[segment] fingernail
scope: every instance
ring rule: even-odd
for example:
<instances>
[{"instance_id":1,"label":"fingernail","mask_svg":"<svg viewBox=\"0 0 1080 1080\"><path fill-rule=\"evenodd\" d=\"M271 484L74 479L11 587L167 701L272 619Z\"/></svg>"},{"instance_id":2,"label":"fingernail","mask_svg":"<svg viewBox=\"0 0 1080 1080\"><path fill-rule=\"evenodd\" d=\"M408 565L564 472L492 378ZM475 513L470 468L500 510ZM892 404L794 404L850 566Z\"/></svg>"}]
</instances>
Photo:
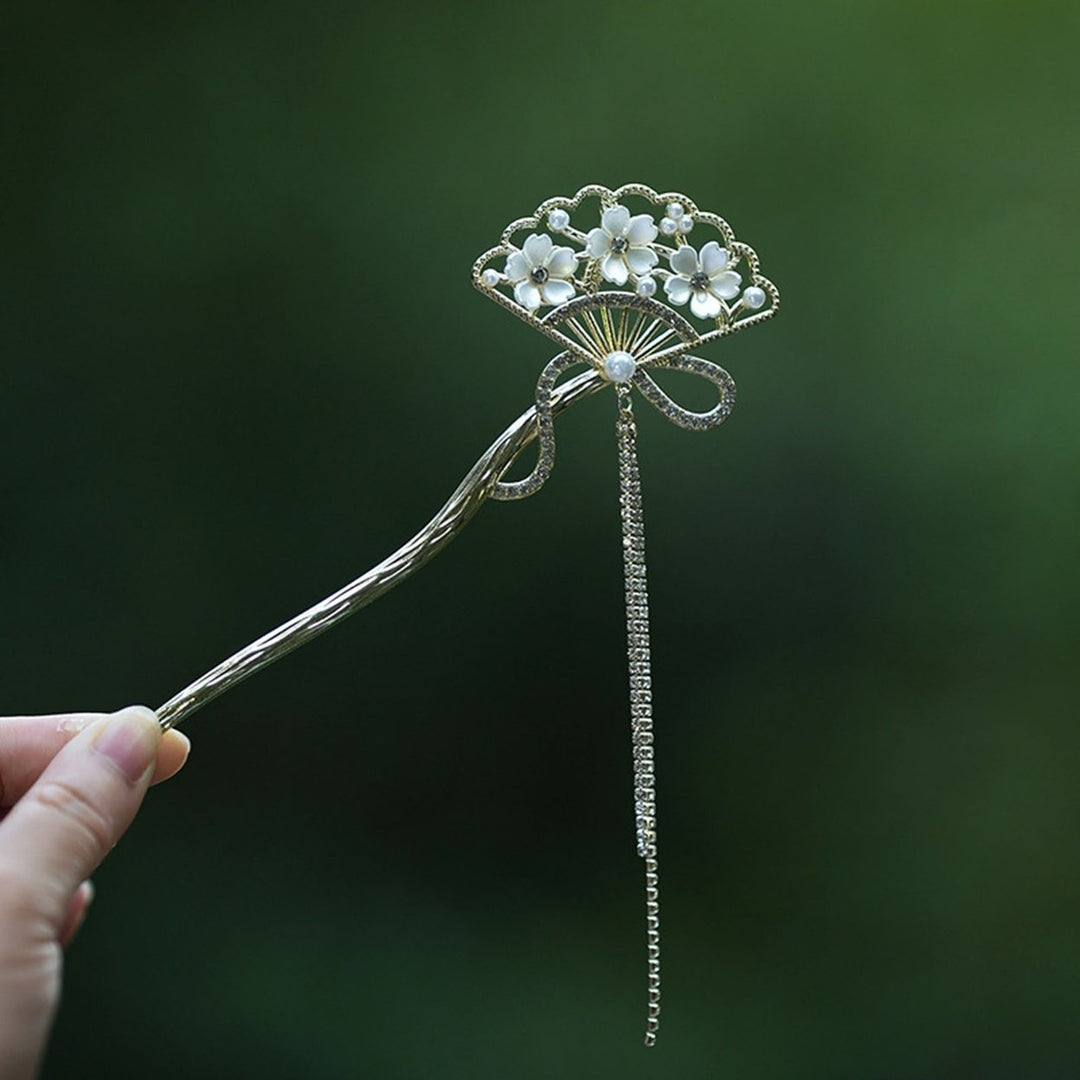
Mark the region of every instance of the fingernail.
<instances>
[{"instance_id":1,"label":"fingernail","mask_svg":"<svg viewBox=\"0 0 1080 1080\"><path fill-rule=\"evenodd\" d=\"M132 783L136 783L145 777L154 765L161 736L161 730L152 711L142 707L130 707L115 714L104 721L94 740L93 749L111 760Z\"/></svg>"},{"instance_id":2,"label":"fingernail","mask_svg":"<svg viewBox=\"0 0 1080 1080\"><path fill-rule=\"evenodd\" d=\"M166 734L171 738L180 742L184 749L184 760L186 761L187 757L190 753L191 747L191 742L186 734L175 728L170 728Z\"/></svg>"}]
</instances>

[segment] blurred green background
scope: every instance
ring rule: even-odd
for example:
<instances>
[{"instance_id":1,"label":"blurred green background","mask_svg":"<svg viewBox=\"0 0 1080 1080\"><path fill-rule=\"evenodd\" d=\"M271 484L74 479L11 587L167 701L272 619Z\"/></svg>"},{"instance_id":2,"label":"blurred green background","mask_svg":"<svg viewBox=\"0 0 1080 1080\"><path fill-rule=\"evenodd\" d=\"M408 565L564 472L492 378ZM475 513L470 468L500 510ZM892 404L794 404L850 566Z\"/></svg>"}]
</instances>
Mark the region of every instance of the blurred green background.
<instances>
[{"instance_id":1,"label":"blurred green background","mask_svg":"<svg viewBox=\"0 0 1080 1080\"><path fill-rule=\"evenodd\" d=\"M1078 274L1070 246L1080 226L1080 14L1075 4L875 2L346 4L309 3L10 4L2 10L2 508L4 712L156 706L209 666L380 560L429 518L488 442L526 405L551 346L472 290L468 269L511 219L591 181L681 190L726 216L785 295L779 318L710 351L739 381L740 405L720 431L695 436L639 408L653 601L664 926L665 1021L656 1051L641 1050L644 962L640 865L633 851L612 397L595 397L559 422L559 463L545 491L524 503L489 505L444 556L371 609L207 708L187 727L196 747L184 775L153 793L130 836L99 874L95 911L71 952L48 1077L697 1078L753 1080L1053 1080L1080 1075L1080 681L1078 677Z\"/></svg>"}]
</instances>

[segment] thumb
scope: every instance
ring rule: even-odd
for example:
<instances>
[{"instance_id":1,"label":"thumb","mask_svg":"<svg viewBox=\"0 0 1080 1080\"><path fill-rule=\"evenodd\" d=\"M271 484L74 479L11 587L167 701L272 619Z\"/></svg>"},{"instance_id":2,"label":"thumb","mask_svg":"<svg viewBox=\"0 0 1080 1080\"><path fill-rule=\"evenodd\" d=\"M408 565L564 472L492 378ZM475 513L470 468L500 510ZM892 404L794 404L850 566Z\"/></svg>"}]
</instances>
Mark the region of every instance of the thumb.
<instances>
[{"instance_id":1,"label":"thumb","mask_svg":"<svg viewBox=\"0 0 1080 1080\"><path fill-rule=\"evenodd\" d=\"M0 874L9 907L18 906L39 931L55 940L63 930L72 896L113 847L130 824L149 786L162 733L155 714L145 707L129 707L90 726L62 748L37 781L17 803L0 826Z\"/></svg>"}]
</instances>

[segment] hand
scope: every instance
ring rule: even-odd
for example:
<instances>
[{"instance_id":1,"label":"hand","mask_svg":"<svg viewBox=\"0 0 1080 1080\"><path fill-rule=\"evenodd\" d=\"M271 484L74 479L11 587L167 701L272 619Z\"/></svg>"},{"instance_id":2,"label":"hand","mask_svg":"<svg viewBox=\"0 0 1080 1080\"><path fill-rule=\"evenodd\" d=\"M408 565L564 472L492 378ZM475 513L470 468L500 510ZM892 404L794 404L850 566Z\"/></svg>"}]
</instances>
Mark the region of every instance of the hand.
<instances>
[{"instance_id":1,"label":"hand","mask_svg":"<svg viewBox=\"0 0 1080 1080\"><path fill-rule=\"evenodd\" d=\"M0 1076L7 1080L29 1080L36 1075L59 999L63 950L83 920L93 893L88 878L131 823L150 785L173 776L185 762L190 743L176 730L163 735L152 710L133 706L112 715L92 714L0 718Z\"/></svg>"}]
</instances>

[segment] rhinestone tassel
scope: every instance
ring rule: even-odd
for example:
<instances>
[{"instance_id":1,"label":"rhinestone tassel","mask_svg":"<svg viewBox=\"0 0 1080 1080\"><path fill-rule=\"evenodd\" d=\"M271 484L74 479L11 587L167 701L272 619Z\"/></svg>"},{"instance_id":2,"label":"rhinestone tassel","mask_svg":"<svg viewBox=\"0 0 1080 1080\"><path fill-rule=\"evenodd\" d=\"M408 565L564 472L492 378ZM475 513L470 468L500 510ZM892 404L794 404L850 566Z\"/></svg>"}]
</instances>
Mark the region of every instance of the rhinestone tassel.
<instances>
[{"instance_id":1,"label":"rhinestone tassel","mask_svg":"<svg viewBox=\"0 0 1080 1080\"><path fill-rule=\"evenodd\" d=\"M659 1024L660 1002L659 905L649 625L643 518L639 472L636 451L636 431L629 383L616 384L618 400L617 430L625 591L637 852L645 862L647 970L647 1009L645 1046L655 1045Z\"/></svg>"}]
</instances>

